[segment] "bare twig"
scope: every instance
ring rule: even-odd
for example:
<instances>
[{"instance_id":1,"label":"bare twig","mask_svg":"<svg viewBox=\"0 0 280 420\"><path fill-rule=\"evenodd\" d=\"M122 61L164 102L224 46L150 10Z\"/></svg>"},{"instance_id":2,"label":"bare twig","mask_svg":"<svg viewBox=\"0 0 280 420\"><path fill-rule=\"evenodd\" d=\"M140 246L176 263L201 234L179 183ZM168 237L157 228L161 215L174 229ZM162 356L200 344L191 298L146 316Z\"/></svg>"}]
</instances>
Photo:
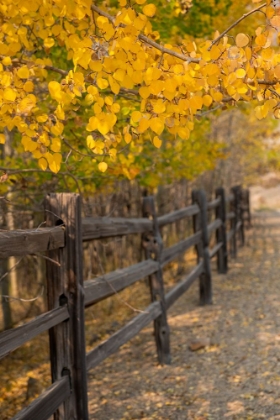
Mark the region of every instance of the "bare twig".
<instances>
[{"instance_id":1,"label":"bare twig","mask_svg":"<svg viewBox=\"0 0 280 420\"><path fill-rule=\"evenodd\" d=\"M4 298L8 300L14 300L24 302L32 302L36 300L42 296L44 291L44 287L43 285L41 291L35 298L27 299L21 298L9 296L10 295L0 295L0 297Z\"/></svg>"},{"instance_id":2,"label":"bare twig","mask_svg":"<svg viewBox=\"0 0 280 420\"><path fill-rule=\"evenodd\" d=\"M0 282L7 276L8 276L9 273L15 269L18 264L22 261L23 257L21 257L6 273L0 277Z\"/></svg>"},{"instance_id":3,"label":"bare twig","mask_svg":"<svg viewBox=\"0 0 280 420\"><path fill-rule=\"evenodd\" d=\"M36 254L29 254L32 256L40 257L49 261L60 267L61 265L60 263L52 259L51 258L39 253L34 253Z\"/></svg>"},{"instance_id":4,"label":"bare twig","mask_svg":"<svg viewBox=\"0 0 280 420\"><path fill-rule=\"evenodd\" d=\"M247 13L243 15L236 21L220 34L217 38L212 41L211 46L207 49L210 50L211 50L212 46L218 43L223 37L225 35L232 29L236 26L243 20L245 19L252 14L259 11L267 5L267 3L263 3L263 4L254 9Z\"/></svg>"},{"instance_id":5,"label":"bare twig","mask_svg":"<svg viewBox=\"0 0 280 420\"><path fill-rule=\"evenodd\" d=\"M118 292L109 281L106 280L105 276L105 272L99 256L97 250L96 251L96 252L98 263L100 269L102 274L102 278L108 285L114 293L120 302L127 306L129 308L134 312L141 313L148 313L147 311L143 311L135 308L128 303L120 297L120 295Z\"/></svg>"}]
</instances>

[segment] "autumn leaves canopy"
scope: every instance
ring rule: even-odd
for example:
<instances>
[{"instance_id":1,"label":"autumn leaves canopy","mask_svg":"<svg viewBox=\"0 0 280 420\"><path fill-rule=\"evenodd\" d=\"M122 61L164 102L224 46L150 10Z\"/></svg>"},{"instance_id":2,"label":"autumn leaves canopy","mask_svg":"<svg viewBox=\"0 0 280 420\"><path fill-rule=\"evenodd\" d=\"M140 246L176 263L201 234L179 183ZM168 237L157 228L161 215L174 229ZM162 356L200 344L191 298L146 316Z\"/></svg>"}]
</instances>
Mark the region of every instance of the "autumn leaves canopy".
<instances>
[{"instance_id":1,"label":"autumn leaves canopy","mask_svg":"<svg viewBox=\"0 0 280 420\"><path fill-rule=\"evenodd\" d=\"M59 171L62 161L68 153L75 153L75 147L69 145L70 132L75 128L75 121L79 121L80 139L99 171L105 172L110 164L116 161L118 154L124 147L141 149L143 143L150 142L159 149L166 134L187 143L197 117L206 111L229 104L253 101L257 118L262 119L270 113L280 118L280 53L278 43L278 30L280 26L280 16L277 2L257 5L252 4L251 10L228 28L236 28L237 23L253 13L263 13L263 24L248 33L240 33L231 37L229 29L220 35L218 31L210 41L183 36L179 44L162 42L159 33L153 29L153 20L159 11L150 0L119 0L117 7L96 6L91 0L2 0L0 7L0 143L5 143L5 130L16 130L24 151L31 153L43 170Z\"/></svg>"}]
</instances>

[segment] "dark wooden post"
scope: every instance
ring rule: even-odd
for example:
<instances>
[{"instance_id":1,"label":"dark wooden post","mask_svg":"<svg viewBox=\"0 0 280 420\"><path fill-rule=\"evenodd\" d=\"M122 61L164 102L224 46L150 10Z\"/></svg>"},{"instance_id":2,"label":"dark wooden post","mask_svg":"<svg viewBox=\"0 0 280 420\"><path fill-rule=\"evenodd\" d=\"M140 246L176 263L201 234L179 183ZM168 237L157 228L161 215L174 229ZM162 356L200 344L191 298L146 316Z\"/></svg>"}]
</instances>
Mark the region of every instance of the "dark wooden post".
<instances>
[{"instance_id":1,"label":"dark wooden post","mask_svg":"<svg viewBox=\"0 0 280 420\"><path fill-rule=\"evenodd\" d=\"M241 224L240 229L240 238L241 246L244 246L245 242L245 237L244 218L244 206L243 191L244 191L241 186L240 186L237 191L238 197L238 222L239 220Z\"/></svg>"},{"instance_id":2,"label":"dark wooden post","mask_svg":"<svg viewBox=\"0 0 280 420\"><path fill-rule=\"evenodd\" d=\"M204 265L204 270L200 277L200 303L203 305L208 304L212 304L212 281L210 260L209 249L209 237L207 227L207 200L205 192L202 190L196 190L192 192L192 200L193 204L197 204L200 210L199 214L193 217L193 222L194 232L201 231L202 235L201 242L196 246L197 251L198 263L202 258Z\"/></svg>"},{"instance_id":3,"label":"dark wooden post","mask_svg":"<svg viewBox=\"0 0 280 420\"><path fill-rule=\"evenodd\" d=\"M247 229L251 227L251 219L250 202L250 192L247 188L246 190L243 190L243 200L244 212L246 212L246 219L247 223L246 225Z\"/></svg>"},{"instance_id":4,"label":"dark wooden post","mask_svg":"<svg viewBox=\"0 0 280 420\"><path fill-rule=\"evenodd\" d=\"M216 188L216 198L220 198L220 203L216 210L216 218L219 218L222 222L221 227L216 230L216 239L217 243L222 242L222 246L219 250L217 256L217 265L218 273L223 274L227 273L228 267L227 243L226 230L226 207L225 192L224 188Z\"/></svg>"},{"instance_id":5,"label":"dark wooden post","mask_svg":"<svg viewBox=\"0 0 280 420\"><path fill-rule=\"evenodd\" d=\"M145 255L147 259L152 258L160 263L158 269L153 275L149 276L149 280L152 302L156 301L160 301L162 313L154 322L155 340L157 349L158 359L161 364L171 364L170 345L170 337L169 328L167 320L167 315L164 291L164 287L162 269L160 264L163 244L158 224L156 215L154 197L150 196L143 198L143 217L151 217L153 221L153 232L142 234L142 245L145 251Z\"/></svg>"},{"instance_id":6,"label":"dark wooden post","mask_svg":"<svg viewBox=\"0 0 280 420\"><path fill-rule=\"evenodd\" d=\"M233 233L230 243L231 241L231 254L233 258L236 258L237 254L237 234L236 229L238 221L238 190L237 192L238 187L233 187L231 188L231 192L233 195L233 200L231 200L230 204L230 208L233 213L234 211L234 217L230 219L230 227L232 231L233 229Z\"/></svg>"},{"instance_id":7,"label":"dark wooden post","mask_svg":"<svg viewBox=\"0 0 280 420\"><path fill-rule=\"evenodd\" d=\"M66 304L69 311L69 319L50 330L50 351L52 380L54 381L68 374L72 392L70 397L54 414L54 420L88 420L86 361L84 323L84 297L82 261L83 263L82 246L81 211L81 200L79 195L66 193L60 194L49 194L45 201L45 209L47 226L61 225L65 226L65 247L48 253L47 270L47 282L48 304L49 310Z\"/></svg>"}]
</instances>

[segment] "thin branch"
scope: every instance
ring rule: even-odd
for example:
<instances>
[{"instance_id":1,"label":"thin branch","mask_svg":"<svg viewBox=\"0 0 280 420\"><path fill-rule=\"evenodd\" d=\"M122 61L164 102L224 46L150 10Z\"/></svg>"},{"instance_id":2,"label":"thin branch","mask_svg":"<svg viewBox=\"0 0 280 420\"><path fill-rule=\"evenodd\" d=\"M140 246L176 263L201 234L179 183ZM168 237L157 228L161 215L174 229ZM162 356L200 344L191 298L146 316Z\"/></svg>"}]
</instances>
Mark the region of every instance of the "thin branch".
<instances>
[{"instance_id":1,"label":"thin branch","mask_svg":"<svg viewBox=\"0 0 280 420\"><path fill-rule=\"evenodd\" d=\"M29 254L32 256L40 257L49 261L60 267L61 265L60 263L52 259L51 258L39 253L34 253L36 254Z\"/></svg>"},{"instance_id":2,"label":"thin branch","mask_svg":"<svg viewBox=\"0 0 280 420\"><path fill-rule=\"evenodd\" d=\"M223 37L225 35L233 28L238 25L241 21L245 19L252 14L259 11L267 5L267 3L263 3L262 5L254 9L240 17L240 18L231 25L224 31L215 39L212 41L211 45L208 49L208 51L211 50L212 46L218 43Z\"/></svg>"},{"instance_id":3,"label":"thin branch","mask_svg":"<svg viewBox=\"0 0 280 420\"><path fill-rule=\"evenodd\" d=\"M23 257L21 257L6 273L0 277L0 282L12 271L15 269L18 264L22 261Z\"/></svg>"},{"instance_id":4,"label":"thin branch","mask_svg":"<svg viewBox=\"0 0 280 420\"><path fill-rule=\"evenodd\" d=\"M42 286L41 293L36 296L35 298L27 299L22 298L14 297L7 295L0 295L0 297L11 300L15 300L23 302L32 302L36 300L43 295L44 290L44 286Z\"/></svg>"},{"instance_id":5,"label":"thin branch","mask_svg":"<svg viewBox=\"0 0 280 420\"><path fill-rule=\"evenodd\" d=\"M189 57L185 55L169 49L162 46L148 37L142 34L139 34L138 37L139 40L151 46L160 51L164 54L167 54L175 57L180 59L181 60L191 63L199 63L201 59L193 58ZM110 15L102 10L98 7L92 4L91 9L100 15L106 17L110 22L114 24L115 18ZM125 27L125 24L121 26Z\"/></svg>"},{"instance_id":6,"label":"thin branch","mask_svg":"<svg viewBox=\"0 0 280 420\"><path fill-rule=\"evenodd\" d=\"M124 300L123 300L118 292L113 286L105 277L105 272L98 253L96 249L96 254L98 262L98 264L102 274L102 277L101 277L108 285L114 293L120 302L127 306L130 309L135 312L140 313L148 313L148 312L137 309L132 306Z\"/></svg>"},{"instance_id":7,"label":"thin branch","mask_svg":"<svg viewBox=\"0 0 280 420\"><path fill-rule=\"evenodd\" d=\"M56 173L56 174L49 170L31 169L16 169L16 170L4 168L5 167L0 167L0 170L7 170L8 173L12 175L22 173L46 173L51 174L55 176L68 176L72 178L74 180L78 190L80 195L82 195L82 193L77 179L74 175L69 172L60 172Z\"/></svg>"}]
</instances>

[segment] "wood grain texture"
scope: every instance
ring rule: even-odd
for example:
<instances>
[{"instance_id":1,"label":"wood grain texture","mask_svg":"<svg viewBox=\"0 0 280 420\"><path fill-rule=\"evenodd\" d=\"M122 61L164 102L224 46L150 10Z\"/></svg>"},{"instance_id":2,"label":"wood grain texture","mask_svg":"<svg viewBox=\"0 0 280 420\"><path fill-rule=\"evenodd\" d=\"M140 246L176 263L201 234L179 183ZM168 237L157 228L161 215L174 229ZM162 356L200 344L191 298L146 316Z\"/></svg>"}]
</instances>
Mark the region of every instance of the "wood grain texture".
<instances>
[{"instance_id":1,"label":"wood grain texture","mask_svg":"<svg viewBox=\"0 0 280 420\"><path fill-rule=\"evenodd\" d=\"M178 243L164 250L162 254L161 261L161 265L164 266L170 262L175 258L179 256L193 246L198 244L201 239L201 232L198 232L186 239L181 241Z\"/></svg>"},{"instance_id":2,"label":"wood grain texture","mask_svg":"<svg viewBox=\"0 0 280 420\"><path fill-rule=\"evenodd\" d=\"M82 238L81 215L81 199L78 194L58 193L48 195L45 202L46 215L48 224L63 223L65 227L65 247L56 251L50 251L50 258L59 262L59 266L54 264L50 260L46 261L47 269L48 307L52 309L67 303L70 317L68 321L58 325L50 330L50 352L52 377L53 383L62 377L63 372L68 372L71 379L72 388L71 397L55 412L54 420L61 420L69 419L88 420L87 383L84 325L84 304Z\"/></svg>"},{"instance_id":3,"label":"wood grain texture","mask_svg":"<svg viewBox=\"0 0 280 420\"><path fill-rule=\"evenodd\" d=\"M136 282L137 281L153 273L158 270L159 264L155 261L149 259L129 267L122 269L117 270L113 272L104 275L104 276L89 280L85 281L84 285L85 293L85 306L89 306L120 291Z\"/></svg>"},{"instance_id":4,"label":"wood grain texture","mask_svg":"<svg viewBox=\"0 0 280 420\"><path fill-rule=\"evenodd\" d=\"M170 308L181 295L189 289L189 288L193 283L203 272L203 261L201 261L188 275L187 277L180 282L167 293L165 297L166 301L167 308Z\"/></svg>"},{"instance_id":5,"label":"wood grain texture","mask_svg":"<svg viewBox=\"0 0 280 420\"><path fill-rule=\"evenodd\" d=\"M68 376L64 376L58 380L54 383L44 392L27 407L14 416L12 420L48 420L57 409L71 394L69 378Z\"/></svg>"},{"instance_id":6,"label":"wood grain texture","mask_svg":"<svg viewBox=\"0 0 280 420\"><path fill-rule=\"evenodd\" d=\"M67 307L59 307L39 316L31 321L21 326L0 333L0 359L26 342L30 340L39 334L53 327L69 318L69 315Z\"/></svg>"},{"instance_id":7,"label":"wood grain texture","mask_svg":"<svg viewBox=\"0 0 280 420\"><path fill-rule=\"evenodd\" d=\"M60 225L55 227L10 231L0 230L0 258L7 258L11 256L20 256L42 252L63 247L65 243L64 234L64 230Z\"/></svg>"},{"instance_id":8,"label":"wood grain texture","mask_svg":"<svg viewBox=\"0 0 280 420\"><path fill-rule=\"evenodd\" d=\"M154 302L147 307L144 311L134 318L127 324L108 339L92 350L87 354L87 370L89 370L96 366L102 361L118 350L121 346L127 342L136 335L146 326L152 321L156 319L161 313L161 307L160 302Z\"/></svg>"},{"instance_id":9,"label":"wood grain texture","mask_svg":"<svg viewBox=\"0 0 280 420\"><path fill-rule=\"evenodd\" d=\"M86 241L94 239L105 238L125 235L138 233L142 233L148 231L152 229L152 222L144 218L110 218L102 217L96 218L92 217L82 218L82 237L83 241Z\"/></svg>"},{"instance_id":10,"label":"wood grain texture","mask_svg":"<svg viewBox=\"0 0 280 420\"><path fill-rule=\"evenodd\" d=\"M165 226L165 225L176 222L184 218L193 216L199 212L199 209L197 205L192 205L185 208L177 210L165 215L158 217L158 223L159 227Z\"/></svg>"}]
</instances>

